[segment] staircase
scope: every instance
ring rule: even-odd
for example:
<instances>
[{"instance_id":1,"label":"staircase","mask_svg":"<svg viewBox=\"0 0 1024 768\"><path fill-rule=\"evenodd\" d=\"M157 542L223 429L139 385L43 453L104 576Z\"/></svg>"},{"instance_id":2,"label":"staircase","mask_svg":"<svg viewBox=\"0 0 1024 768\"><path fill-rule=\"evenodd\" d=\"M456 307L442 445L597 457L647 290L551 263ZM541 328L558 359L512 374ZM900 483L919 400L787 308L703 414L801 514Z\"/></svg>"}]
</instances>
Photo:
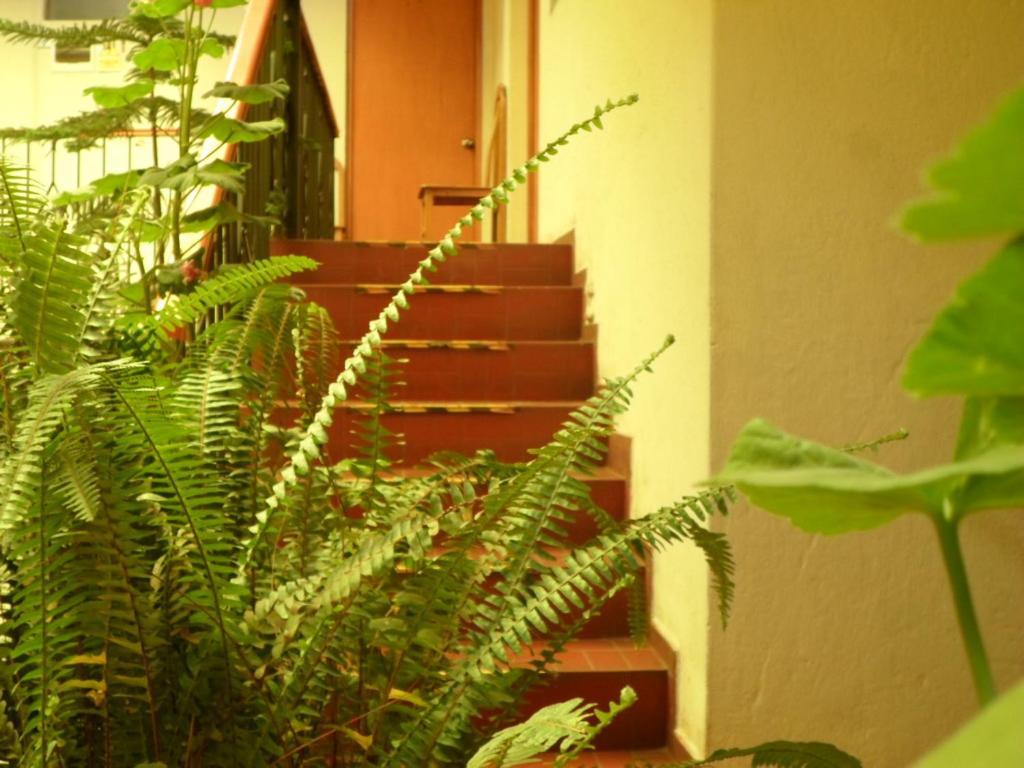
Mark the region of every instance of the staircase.
<instances>
[{"instance_id":1,"label":"staircase","mask_svg":"<svg viewBox=\"0 0 1024 768\"><path fill-rule=\"evenodd\" d=\"M595 392L595 347L583 334L584 299L582 289L573 283L573 252L568 245L465 245L431 277L431 285L419 289L411 308L384 343L388 353L409 359L402 372L407 383L387 420L390 430L405 434L395 459L412 466L440 448L469 453L482 448L492 449L504 461L528 460L528 449L545 444L573 409ZM565 653L551 683L532 692L524 711L578 696L602 705L618 697L621 687L631 685L640 699L598 738L598 750L580 764L608 768L666 760L670 717L670 664L651 647L635 648L629 639L625 595L613 599ZM328 309L348 349L423 257L430 244L337 242L325 240L277 240L270 245L273 253L305 254L321 264L317 271L296 276L296 281L311 299ZM589 480L595 501L618 520L628 511L628 482L624 467L604 466ZM336 412L330 443L335 461L344 454L358 403L346 403ZM572 528L572 540L582 543L597 532L587 517Z\"/></svg>"}]
</instances>

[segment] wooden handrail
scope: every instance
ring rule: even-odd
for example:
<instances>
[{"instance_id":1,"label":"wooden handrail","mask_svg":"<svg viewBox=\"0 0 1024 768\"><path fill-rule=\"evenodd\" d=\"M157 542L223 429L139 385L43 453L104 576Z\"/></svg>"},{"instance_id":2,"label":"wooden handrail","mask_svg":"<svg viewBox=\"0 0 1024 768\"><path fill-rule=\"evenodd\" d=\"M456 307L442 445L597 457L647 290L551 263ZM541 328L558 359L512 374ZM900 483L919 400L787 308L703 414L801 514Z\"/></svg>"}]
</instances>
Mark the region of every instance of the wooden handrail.
<instances>
[{"instance_id":1,"label":"wooden handrail","mask_svg":"<svg viewBox=\"0 0 1024 768\"><path fill-rule=\"evenodd\" d=\"M261 216L272 214L280 218L282 233L291 238L334 238L334 142L339 130L323 76L298 0L250 0L225 78L242 86L285 78L291 89L287 101L253 106L236 103L228 114L238 120L264 120L280 117L286 121L286 131L260 143L226 145L220 155L223 160L250 164L242 196L216 187L211 204L230 201L246 214ZM204 241L204 268L210 270L230 261L259 259L269 254L269 231L232 222L212 231Z\"/></svg>"}]
</instances>

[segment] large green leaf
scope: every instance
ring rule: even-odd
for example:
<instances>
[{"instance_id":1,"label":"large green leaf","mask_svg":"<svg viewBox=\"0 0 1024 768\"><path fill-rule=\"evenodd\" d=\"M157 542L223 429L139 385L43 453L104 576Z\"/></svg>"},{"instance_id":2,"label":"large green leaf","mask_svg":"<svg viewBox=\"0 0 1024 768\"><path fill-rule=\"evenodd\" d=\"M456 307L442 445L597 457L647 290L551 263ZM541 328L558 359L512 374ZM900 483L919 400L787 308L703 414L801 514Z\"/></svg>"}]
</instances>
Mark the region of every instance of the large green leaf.
<instances>
[{"instance_id":1,"label":"large green leaf","mask_svg":"<svg viewBox=\"0 0 1024 768\"><path fill-rule=\"evenodd\" d=\"M191 2L191 0L154 0L151 2L140 2L135 4L132 8L133 13L150 18L165 18L173 16L186 8Z\"/></svg>"},{"instance_id":2,"label":"large green leaf","mask_svg":"<svg viewBox=\"0 0 1024 768\"><path fill-rule=\"evenodd\" d=\"M202 166L197 166L192 155L185 155L163 168L155 168L148 171L138 180L140 185L157 187L174 190L187 191L198 185L212 185L236 192L242 192L245 171L249 168L249 164L215 160Z\"/></svg>"},{"instance_id":3,"label":"large green leaf","mask_svg":"<svg viewBox=\"0 0 1024 768\"><path fill-rule=\"evenodd\" d=\"M133 62L137 68L143 71L153 70L162 71L172 71L180 66L184 62L185 52L185 40L163 37L155 40L133 57Z\"/></svg>"},{"instance_id":4,"label":"large green leaf","mask_svg":"<svg viewBox=\"0 0 1024 768\"><path fill-rule=\"evenodd\" d=\"M1024 325L1024 241L1018 240L1007 246L980 271L961 284L953 300L936 318L926 335L910 355L903 384L908 390L919 395L955 394L978 395L1024 395L1024 350L1019 331Z\"/></svg>"},{"instance_id":5,"label":"large green leaf","mask_svg":"<svg viewBox=\"0 0 1024 768\"><path fill-rule=\"evenodd\" d=\"M915 768L965 768L969 766L983 766L987 768L1018 768L1024 765L1024 683L1021 683L995 701L946 741L915 764Z\"/></svg>"},{"instance_id":6,"label":"large green leaf","mask_svg":"<svg viewBox=\"0 0 1024 768\"><path fill-rule=\"evenodd\" d=\"M1014 476L1024 469L1024 445L999 445L967 459L905 475L898 475L880 466L840 451L792 436L759 419L751 422L740 433L724 469L713 481L717 483L733 483L759 507L788 518L797 526L809 532L834 534L877 527L911 511L935 515L942 514L945 499L956 495L957 509L963 513L993 506L1006 506L1008 494L1014 493L1012 483L1005 483L998 495L988 492L970 493L971 482L978 478L994 481ZM1024 497L1024 489L1018 484L1015 498Z\"/></svg>"},{"instance_id":7,"label":"large green leaf","mask_svg":"<svg viewBox=\"0 0 1024 768\"><path fill-rule=\"evenodd\" d=\"M198 210L183 217L181 228L182 232L206 232L222 224L240 222L256 222L269 225L276 221L272 217L254 216L246 214L239 210L231 203L227 201L222 201L216 205Z\"/></svg>"},{"instance_id":8,"label":"large green leaf","mask_svg":"<svg viewBox=\"0 0 1024 768\"><path fill-rule=\"evenodd\" d=\"M154 85L153 80L143 79L118 87L96 86L86 88L84 93L91 96L97 105L104 108L116 108L128 106L137 100L148 96L152 93Z\"/></svg>"},{"instance_id":9,"label":"large green leaf","mask_svg":"<svg viewBox=\"0 0 1024 768\"><path fill-rule=\"evenodd\" d=\"M252 105L256 105L271 102L277 99L283 99L289 94L289 87L286 81L281 78L273 82L257 84L241 85L231 82L218 82L204 97L224 98Z\"/></svg>"},{"instance_id":10,"label":"large green leaf","mask_svg":"<svg viewBox=\"0 0 1024 768\"><path fill-rule=\"evenodd\" d=\"M204 138L212 136L225 143L247 143L261 141L269 136L283 132L285 127L284 121L280 118L265 121L251 122L239 121L221 114L210 120L201 130L200 136Z\"/></svg>"},{"instance_id":11,"label":"large green leaf","mask_svg":"<svg viewBox=\"0 0 1024 768\"><path fill-rule=\"evenodd\" d=\"M902 215L902 227L923 240L932 241L1024 230L1024 143L1020 140L1024 132L1024 89L1011 95L987 122L977 127L950 156L936 164L928 173L928 180L935 189L935 195L909 205Z\"/></svg>"}]
</instances>

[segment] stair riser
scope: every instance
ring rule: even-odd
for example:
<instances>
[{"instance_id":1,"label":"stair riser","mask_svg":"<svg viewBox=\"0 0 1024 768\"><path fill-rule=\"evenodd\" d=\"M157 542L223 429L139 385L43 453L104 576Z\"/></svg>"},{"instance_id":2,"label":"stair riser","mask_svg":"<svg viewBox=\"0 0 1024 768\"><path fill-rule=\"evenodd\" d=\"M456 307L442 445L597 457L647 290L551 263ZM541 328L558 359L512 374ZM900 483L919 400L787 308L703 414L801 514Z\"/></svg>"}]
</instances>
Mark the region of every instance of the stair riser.
<instances>
[{"instance_id":1,"label":"stair riser","mask_svg":"<svg viewBox=\"0 0 1024 768\"><path fill-rule=\"evenodd\" d=\"M392 399L460 402L473 401L581 401L587 399L594 391L594 350L591 344L573 343L560 344L545 343L541 344L513 344L509 349L458 349L446 348L414 349L390 346L385 350L391 358L408 360L399 369L398 380L404 384L394 388ZM350 354L353 346L345 345L342 350L343 359ZM405 330L398 325L395 333Z\"/></svg>"},{"instance_id":2,"label":"stair riser","mask_svg":"<svg viewBox=\"0 0 1024 768\"><path fill-rule=\"evenodd\" d=\"M410 308L402 313L400 322L392 324L393 337L406 339L515 340L576 340L582 335L583 293L575 288L506 289L497 293L419 293L409 298ZM347 286L303 286L309 298L327 308L343 338L359 338L366 332L369 321L377 316L390 300L390 294L369 293Z\"/></svg>"},{"instance_id":3,"label":"stair riser","mask_svg":"<svg viewBox=\"0 0 1024 768\"><path fill-rule=\"evenodd\" d=\"M638 700L635 705L618 716L608 728L599 735L596 741L597 748L606 750L659 748L665 745L668 731L669 681L667 670L626 670L622 671L577 671L558 673L551 676L549 684L537 687L527 695L522 712L525 716L541 707L579 697L588 702L594 702L604 709L608 702L619 699L621 689L628 684L638 694Z\"/></svg>"},{"instance_id":4,"label":"stair riser","mask_svg":"<svg viewBox=\"0 0 1024 768\"><path fill-rule=\"evenodd\" d=\"M410 465L421 463L433 453L444 450L469 455L481 449L493 450L500 460L512 462L529 460L528 450L546 444L568 417L570 410L562 408L537 408L523 407L511 413L470 412L461 413L441 412L386 414L383 425L393 433L403 435L403 444L394 446L388 456L395 464ZM349 409L340 409L335 412L326 453L333 463L356 455L352 431L360 419ZM274 422L283 425L292 425L295 414L291 409L279 409L273 417Z\"/></svg>"},{"instance_id":5,"label":"stair riser","mask_svg":"<svg viewBox=\"0 0 1024 768\"><path fill-rule=\"evenodd\" d=\"M573 277L573 260L571 247L563 246L502 245L498 246L462 247L457 256L449 257L430 278L434 284L541 285L570 285ZM377 283L403 283L427 253L427 247L421 245L393 246L324 241L274 241L271 247L274 254L304 254L320 262L320 270L295 276L294 282L342 284Z\"/></svg>"}]
</instances>

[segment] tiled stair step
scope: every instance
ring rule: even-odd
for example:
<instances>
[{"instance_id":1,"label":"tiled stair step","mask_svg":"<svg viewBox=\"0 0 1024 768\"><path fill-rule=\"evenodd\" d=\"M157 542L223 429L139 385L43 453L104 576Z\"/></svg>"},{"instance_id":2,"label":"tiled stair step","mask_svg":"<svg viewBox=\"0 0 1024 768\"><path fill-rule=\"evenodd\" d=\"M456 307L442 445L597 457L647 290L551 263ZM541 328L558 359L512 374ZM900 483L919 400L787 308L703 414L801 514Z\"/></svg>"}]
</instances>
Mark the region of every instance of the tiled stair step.
<instances>
[{"instance_id":1,"label":"tiled stair step","mask_svg":"<svg viewBox=\"0 0 1024 768\"><path fill-rule=\"evenodd\" d=\"M620 521L626 518L627 490L627 481L621 474L611 468L602 466L596 468L593 474L578 477L588 485L593 502L614 519ZM572 524L568 526L569 541L575 545L583 544L598 534L598 527L590 515L583 514L577 517ZM401 477L420 476L426 474L428 470L416 467L399 467L390 474Z\"/></svg>"},{"instance_id":2,"label":"tiled stair step","mask_svg":"<svg viewBox=\"0 0 1024 768\"><path fill-rule=\"evenodd\" d=\"M581 337L583 314L583 293L579 287L532 287L460 286L463 290L456 292L443 292L427 289L417 289L417 293L409 298L410 308L403 312L400 321L392 324L392 332L406 339L525 340L573 340ZM397 289L398 285L320 285L300 284L310 299L327 308L342 338L360 338L366 331L369 320L377 316Z\"/></svg>"},{"instance_id":3,"label":"tiled stair step","mask_svg":"<svg viewBox=\"0 0 1024 768\"><path fill-rule=\"evenodd\" d=\"M404 399L472 401L477 400L584 400L594 392L595 354L593 341L442 341L386 340L383 348L391 358L408 361L399 367L397 380L403 382L392 394ZM354 343L345 343L342 348L342 358L351 354Z\"/></svg>"},{"instance_id":4,"label":"tiled stair step","mask_svg":"<svg viewBox=\"0 0 1024 768\"><path fill-rule=\"evenodd\" d=\"M463 283L513 285L570 285L573 277L573 259L571 246L557 245L509 244L494 245L473 244L460 247L459 254L448 258L430 278L432 283ZM295 276L294 281L306 283L403 283L434 244L412 243L371 243L317 240L276 240L271 243L272 254L303 254L321 263L320 270Z\"/></svg>"},{"instance_id":5,"label":"tiled stair step","mask_svg":"<svg viewBox=\"0 0 1024 768\"><path fill-rule=\"evenodd\" d=\"M529 450L547 444L579 402L525 402L458 403L394 401L390 405L397 410L382 417L385 427L393 433L404 435L404 444L394 446L390 457L399 464L417 464L439 450L448 450L470 455L480 449L490 449L503 461L523 461L530 458ZM329 431L328 455L334 462L354 454L352 432L361 411L366 411L366 404L350 401L336 408L333 424Z\"/></svg>"},{"instance_id":6,"label":"tiled stair step","mask_svg":"<svg viewBox=\"0 0 1024 768\"><path fill-rule=\"evenodd\" d=\"M577 697L604 707L612 700L618 700L621 689L628 684L638 694L638 701L615 720L597 739L596 745L599 750L636 750L664 748L666 744L669 724L669 667L650 646L635 648L629 638L590 638L575 641L568 645L557 670L551 675L548 683L537 687L526 696L523 708L524 716L544 706Z\"/></svg>"},{"instance_id":7,"label":"tiled stair step","mask_svg":"<svg viewBox=\"0 0 1024 768\"><path fill-rule=\"evenodd\" d=\"M588 752L568 764L566 768L644 768L651 766L674 764L682 763L682 758L672 756L668 749L655 749L651 750L601 750ZM536 768L552 768L555 764L555 755L543 759L536 764Z\"/></svg>"}]
</instances>

